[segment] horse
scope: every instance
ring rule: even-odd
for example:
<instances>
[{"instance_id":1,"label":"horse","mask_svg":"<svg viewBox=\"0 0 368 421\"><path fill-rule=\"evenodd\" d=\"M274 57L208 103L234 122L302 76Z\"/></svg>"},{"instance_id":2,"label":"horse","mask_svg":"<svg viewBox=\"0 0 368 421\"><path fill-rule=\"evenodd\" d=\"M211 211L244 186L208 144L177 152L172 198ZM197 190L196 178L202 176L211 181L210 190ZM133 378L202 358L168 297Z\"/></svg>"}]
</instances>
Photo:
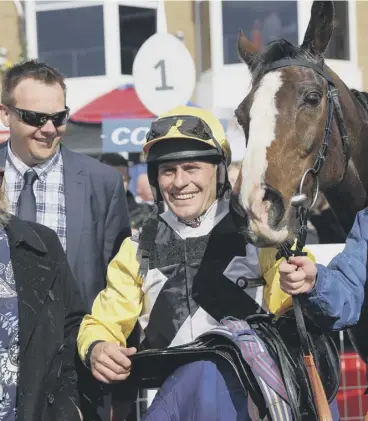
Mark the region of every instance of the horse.
<instances>
[{"instance_id":1,"label":"horse","mask_svg":"<svg viewBox=\"0 0 368 421\"><path fill-rule=\"evenodd\" d=\"M261 53L240 30L237 43L238 54L247 66L252 78L252 87L235 111L235 115L244 132L246 141L246 151L241 171L233 189L230 210L240 230L249 242L258 247L277 247L283 256L297 238L297 252L301 251L301 235L308 211L315 203L321 191L324 195L340 226L341 236L344 240L352 228L357 212L367 207L368 177L368 167L365 160L368 155L368 94L349 88L325 62L324 54L333 33L334 1L313 1L310 18L301 46L296 46L283 39L270 42ZM368 356L368 344L365 333L368 320L368 284L359 323L348 332L355 349L366 363ZM298 309L298 300L293 298L294 308Z\"/></svg>"},{"instance_id":2,"label":"horse","mask_svg":"<svg viewBox=\"0 0 368 421\"><path fill-rule=\"evenodd\" d=\"M234 187L231 209L248 241L259 247L279 246L292 240L295 236L297 216L295 204L308 199L311 206L319 191L323 192L341 227L342 238L346 238L353 224L356 213L367 206L368 168L366 161L368 150L368 95L348 88L340 78L325 64L323 55L330 40L333 30L334 8L333 1L314 1L308 26L302 44L296 46L283 39L270 42L261 53L240 30L237 43L238 54L248 67L252 78L251 89L235 111L235 115L244 132L246 140L246 153L239 177Z\"/></svg>"}]
</instances>

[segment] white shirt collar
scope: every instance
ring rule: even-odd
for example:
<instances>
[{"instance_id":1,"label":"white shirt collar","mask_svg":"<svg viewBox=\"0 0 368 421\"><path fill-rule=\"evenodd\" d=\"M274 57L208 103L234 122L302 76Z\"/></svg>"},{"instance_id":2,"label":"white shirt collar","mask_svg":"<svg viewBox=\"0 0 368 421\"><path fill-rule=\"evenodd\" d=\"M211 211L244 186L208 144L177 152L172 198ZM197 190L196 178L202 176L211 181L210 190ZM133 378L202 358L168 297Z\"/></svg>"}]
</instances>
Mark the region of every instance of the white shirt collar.
<instances>
[{"instance_id":1,"label":"white shirt collar","mask_svg":"<svg viewBox=\"0 0 368 421\"><path fill-rule=\"evenodd\" d=\"M47 174L57 163L59 159L60 155L60 144L52 157L46 161L36 165L32 167L36 172L39 178L43 179ZM11 142L9 141L7 146L7 150L8 158L13 167L23 176L31 167L28 166L22 161L12 152L11 147Z\"/></svg>"},{"instance_id":2,"label":"white shirt collar","mask_svg":"<svg viewBox=\"0 0 368 421\"><path fill-rule=\"evenodd\" d=\"M229 210L229 199L217 199L206 212L202 218L201 224L197 227L191 227L179 221L176 215L169 209L168 209L160 215L163 220L182 238L184 239L192 237L198 237L203 236L209 234L216 225L228 214Z\"/></svg>"}]
</instances>

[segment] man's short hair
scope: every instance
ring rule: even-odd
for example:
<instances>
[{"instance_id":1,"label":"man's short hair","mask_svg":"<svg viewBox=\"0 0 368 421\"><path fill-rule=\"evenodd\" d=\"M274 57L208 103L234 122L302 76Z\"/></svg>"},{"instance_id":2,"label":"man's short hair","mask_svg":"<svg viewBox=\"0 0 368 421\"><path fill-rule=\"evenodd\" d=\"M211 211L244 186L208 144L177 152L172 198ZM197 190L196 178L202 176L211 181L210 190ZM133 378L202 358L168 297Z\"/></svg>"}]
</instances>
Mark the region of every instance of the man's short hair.
<instances>
[{"instance_id":1,"label":"man's short hair","mask_svg":"<svg viewBox=\"0 0 368 421\"><path fill-rule=\"evenodd\" d=\"M100 162L104 163L113 167L129 167L128 161L121 155L117 153L105 153L100 156Z\"/></svg>"},{"instance_id":2,"label":"man's short hair","mask_svg":"<svg viewBox=\"0 0 368 421\"><path fill-rule=\"evenodd\" d=\"M22 80L30 78L48 85L59 84L64 92L64 96L66 96L66 88L64 76L55 68L45 63L34 60L29 60L18 63L5 71L2 80L2 86L1 103L5 105L14 105L12 96L15 88Z\"/></svg>"}]
</instances>

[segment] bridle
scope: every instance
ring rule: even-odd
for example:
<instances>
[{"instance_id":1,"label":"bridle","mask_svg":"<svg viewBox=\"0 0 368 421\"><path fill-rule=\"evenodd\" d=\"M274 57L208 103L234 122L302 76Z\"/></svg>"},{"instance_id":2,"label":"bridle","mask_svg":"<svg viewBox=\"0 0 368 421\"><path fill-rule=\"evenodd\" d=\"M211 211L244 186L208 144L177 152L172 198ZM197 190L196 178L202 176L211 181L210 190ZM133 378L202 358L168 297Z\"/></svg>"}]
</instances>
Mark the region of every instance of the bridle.
<instances>
[{"instance_id":1,"label":"bridle","mask_svg":"<svg viewBox=\"0 0 368 421\"><path fill-rule=\"evenodd\" d=\"M297 208L297 215L299 218L300 229L298 230L296 250L294 251L289 248L283 248L279 250L280 256L287 258L294 254L303 255L302 250L305 245L307 230L307 224L309 211L315 203L319 192L319 174L325 162L332 133L332 123L335 116L343 148L345 159L345 173L347 168L350 156L350 150L348 137L345 125L341 106L339 101L338 92L334 82L323 66L301 59L283 59L274 62L268 65L265 70L265 74L276 69L293 66L305 67L310 68L320 75L327 81L326 110L326 116L323 139L315 161L313 167L306 170L301 179L297 195L292 198L292 205ZM303 192L304 183L308 173L313 177L315 187L313 197L310 204L306 206L307 197Z\"/></svg>"},{"instance_id":2,"label":"bridle","mask_svg":"<svg viewBox=\"0 0 368 421\"><path fill-rule=\"evenodd\" d=\"M298 193L292 199L292 204L297 210L297 216L299 219L299 228L297 238L296 250L291 250L291 247L283 247L279 251L278 258L284 257L288 258L293 255L307 255L301 251L305 247L307 232L307 223L310 210L316 202L319 191L319 174L325 162L332 133L332 125L333 119L335 116L342 144L345 160L345 172L346 172L350 156L350 150L348 137L345 125L341 106L339 101L338 92L334 82L323 66L301 59L282 59L269 64L266 68L264 74L276 69L293 66L298 66L310 68L316 72L327 81L326 110L326 116L323 139L315 161L313 167L306 170L301 179L299 186ZM303 192L304 183L308 173L313 177L315 186L313 197L310 205L306 205L307 197Z\"/></svg>"},{"instance_id":3,"label":"bridle","mask_svg":"<svg viewBox=\"0 0 368 421\"><path fill-rule=\"evenodd\" d=\"M296 250L291 250L292 244L286 245L280 248L277 258L283 257L287 258L293 255L302 255L302 250L306 242L308 217L310 210L316 202L319 191L319 174L325 162L332 133L332 123L335 117L341 139L345 161L344 177L347 171L350 157L350 148L349 141L337 90L334 82L323 66L303 59L293 59L282 59L267 65L263 73L264 74L276 69L293 66L306 67L315 71L327 81L326 108L326 115L325 124L322 142L313 166L305 171L301 178L297 194L294 195L291 200L292 204L296 209L299 222ZM303 189L306 178L309 174L313 177L314 183L314 193L310 204L306 203L308 199ZM236 198L237 194L233 194L231 198L231 207L235 212L241 219L247 219L247 214Z\"/></svg>"},{"instance_id":4,"label":"bridle","mask_svg":"<svg viewBox=\"0 0 368 421\"><path fill-rule=\"evenodd\" d=\"M296 208L309 210L315 204L319 191L319 180L318 176L325 162L332 133L332 125L333 119L335 116L342 144L345 160L345 173L347 168L350 156L350 151L349 142L337 90L334 82L323 66L301 59L283 59L274 62L268 65L265 70L266 73L279 68L294 66L305 67L310 68L320 75L327 81L326 110L326 116L323 139L315 161L313 167L306 170L301 179L298 193L292 199L292 203ZM312 175L315 187L312 201L310 205L306 206L307 197L303 192L304 182L308 174ZM307 219L308 215L303 215L303 219Z\"/></svg>"},{"instance_id":5,"label":"bridle","mask_svg":"<svg viewBox=\"0 0 368 421\"><path fill-rule=\"evenodd\" d=\"M295 250L292 249L292 244L285 246L279 248L276 258L279 259L283 257L287 259L292 256L304 256L308 254L302 250L306 243L308 218L310 210L315 203L319 192L319 174L325 162L332 133L332 123L335 116L342 144L345 160L345 172L346 172L350 156L349 142L345 125L342 111L338 96L338 91L335 86L334 82L323 66L301 59L284 59L273 62L266 67L265 73L281 68L292 66L299 66L311 68L327 81L326 110L326 118L323 139L315 161L313 167L306 170L301 179L298 194L292 198L292 205L296 208L299 221L299 226ZM304 356L304 360L309 377L311 381L317 408L325 420L331 419L331 415L329 411L327 400L319 378L318 372L315 368L314 362L304 318L298 296L293 296L293 306L297 329L301 344ZM310 204L305 203L309 200L303 192L304 183L308 174L312 175L314 182L314 193L312 193L312 200ZM313 380L309 370L310 366L314 366L317 381L318 393L313 384ZM322 393L325 399L320 399Z\"/></svg>"}]
</instances>

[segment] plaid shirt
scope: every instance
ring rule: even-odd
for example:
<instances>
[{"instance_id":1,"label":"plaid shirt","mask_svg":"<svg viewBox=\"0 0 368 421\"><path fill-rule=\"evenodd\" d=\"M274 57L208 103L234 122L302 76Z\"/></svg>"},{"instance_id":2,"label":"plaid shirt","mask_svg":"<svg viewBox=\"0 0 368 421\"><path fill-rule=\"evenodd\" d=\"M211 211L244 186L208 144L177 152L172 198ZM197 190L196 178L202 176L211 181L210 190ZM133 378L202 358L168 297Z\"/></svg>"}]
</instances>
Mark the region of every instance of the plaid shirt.
<instances>
[{"instance_id":1,"label":"plaid shirt","mask_svg":"<svg viewBox=\"0 0 368 421\"><path fill-rule=\"evenodd\" d=\"M62 156L59 148L55 155L50 160L32 167L36 172L38 177L33 186L33 190L36 198L37 222L50 228L56 232L65 251L66 249L66 216L64 186L63 165ZM24 174L31 168L26 165L12 153L9 142L8 147L8 157L5 169L5 188L9 204L9 212L17 216L19 196L24 185Z\"/></svg>"}]
</instances>

